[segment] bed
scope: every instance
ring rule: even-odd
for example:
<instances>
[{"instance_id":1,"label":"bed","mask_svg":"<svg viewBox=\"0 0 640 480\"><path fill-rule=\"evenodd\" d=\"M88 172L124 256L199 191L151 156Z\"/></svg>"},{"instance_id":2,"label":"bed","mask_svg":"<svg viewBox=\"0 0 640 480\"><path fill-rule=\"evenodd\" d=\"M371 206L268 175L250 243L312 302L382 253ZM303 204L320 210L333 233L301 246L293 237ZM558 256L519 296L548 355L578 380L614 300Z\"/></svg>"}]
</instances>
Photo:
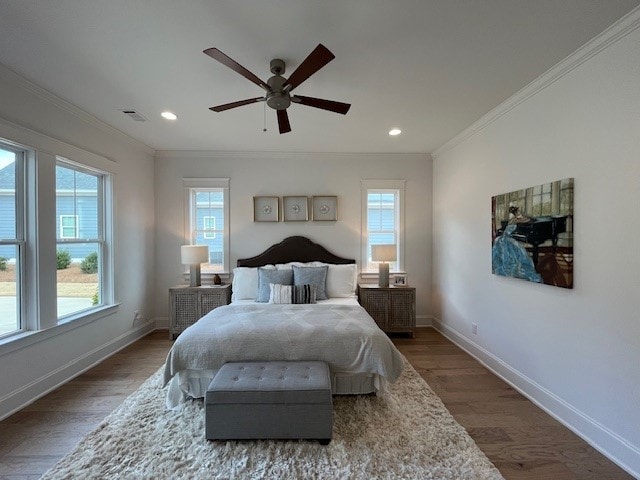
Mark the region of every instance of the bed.
<instances>
[{"instance_id":1,"label":"bed","mask_svg":"<svg viewBox=\"0 0 640 480\"><path fill-rule=\"evenodd\" d=\"M295 236L286 239L254 257L238 260L234 273L231 304L214 309L180 334L169 353L165 364L164 381L168 385L167 406L174 409L188 397L201 398L218 370L224 363L239 361L320 360L327 362L331 371L332 394L368 394L384 389L387 382L396 382L402 371L402 357L393 344L371 317L358 303L355 292L357 275L355 260L341 258L305 237ZM307 295L311 292L315 303L279 303L278 288L307 293L299 297L308 300ZM274 278L293 278L294 274L299 287L286 287L270 282Z\"/></svg>"}]
</instances>

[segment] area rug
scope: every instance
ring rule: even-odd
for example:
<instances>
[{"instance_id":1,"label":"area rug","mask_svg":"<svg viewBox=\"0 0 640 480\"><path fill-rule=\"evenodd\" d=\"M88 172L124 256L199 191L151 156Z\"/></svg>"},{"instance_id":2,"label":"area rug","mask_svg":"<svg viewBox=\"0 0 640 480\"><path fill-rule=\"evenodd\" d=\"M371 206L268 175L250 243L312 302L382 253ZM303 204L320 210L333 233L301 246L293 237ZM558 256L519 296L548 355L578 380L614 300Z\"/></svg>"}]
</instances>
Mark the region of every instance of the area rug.
<instances>
[{"instance_id":1,"label":"area rug","mask_svg":"<svg viewBox=\"0 0 640 480\"><path fill-rule=\"evenodd\" d=\"M202 399L188 401L180 410L170 411L165 408L164 400L166 391L161 384L161 369L153 375L112 413L70 453L43 476L45 480L78 478L85 479L366 479L499 479L503 478L462 427L454 419L437 396L405 359L405 369L399 381L382 394L361 396L334 396L333 440L327 447L313 441L245 441L211 442L204 438L204 407Z\"/></svg>"}]
</instances>

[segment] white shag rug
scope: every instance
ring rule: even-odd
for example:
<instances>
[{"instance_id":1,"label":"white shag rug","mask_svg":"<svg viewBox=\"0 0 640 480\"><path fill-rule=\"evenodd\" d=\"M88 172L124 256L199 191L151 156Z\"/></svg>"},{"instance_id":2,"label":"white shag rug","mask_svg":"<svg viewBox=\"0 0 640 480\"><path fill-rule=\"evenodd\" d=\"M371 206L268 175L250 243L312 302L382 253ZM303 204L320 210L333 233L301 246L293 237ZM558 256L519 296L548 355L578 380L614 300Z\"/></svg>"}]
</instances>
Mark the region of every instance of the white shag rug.
<instances>
[{"instance_id":1,"label":"white shag rug","mask_svg":"<svg viewBox=\"0 0 640 480\"><path fill-rule=\"evenodd\" d=\"M204 407L202 399L189 401L178 411L167 411L164 403L166 391L161 385L161 368L132 394L71 452L45 474L41 479L263 479L456 479L499 479L503 478L462 427L454 419L437 396L405 359L405 370L398 382L383 394L362 396L334 396L333 441L326 447L314 441L243 441L211 442L204 438Z\"/></svg>"}]
</instances>

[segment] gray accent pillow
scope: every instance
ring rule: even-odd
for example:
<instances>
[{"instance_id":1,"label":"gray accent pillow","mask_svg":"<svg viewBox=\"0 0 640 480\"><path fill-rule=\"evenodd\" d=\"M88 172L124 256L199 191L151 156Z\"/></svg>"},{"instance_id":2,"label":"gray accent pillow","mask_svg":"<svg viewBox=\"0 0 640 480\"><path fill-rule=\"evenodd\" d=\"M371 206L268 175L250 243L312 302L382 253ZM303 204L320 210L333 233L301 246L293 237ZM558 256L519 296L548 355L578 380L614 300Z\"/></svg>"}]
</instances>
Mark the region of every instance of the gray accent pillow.
<instances>
[{"instance_id":1,"label":"gray accent pillow","mask_svg":"<svg viewBox=\"0 0 640 480\"><path fill-rule=\"evenodd\" d=\"M316 300L323 300L328 298L326 294L326 279L328 268L328 266L312 267L300 267L294 265L292 269L293 271L293 285L303 285L307 284L316 286Z\"/></svg>"},{"instance_id":2,"label":"gray accent pillow","mask_svg":"<svg viewBox=\"0 0 640 480\"><path fill-rule=\"evenodd\" d=\"M270 283L274 284L293 285L293 270L278 270L258 268L258 294L255 302L265 303L269 303L270 291Z\"/></svg>"},{"instance_id":3,"label":"gray accent pillow","mask_svg":"<svg viewBox=\"0 0 640 480\"><path fill-rule=\"evenodd\" d=\"M276 304L316 304L316 286L307 284L305 285L290 285L270 284L270 294L269 303Z\"/></svg>"}]
</instances>

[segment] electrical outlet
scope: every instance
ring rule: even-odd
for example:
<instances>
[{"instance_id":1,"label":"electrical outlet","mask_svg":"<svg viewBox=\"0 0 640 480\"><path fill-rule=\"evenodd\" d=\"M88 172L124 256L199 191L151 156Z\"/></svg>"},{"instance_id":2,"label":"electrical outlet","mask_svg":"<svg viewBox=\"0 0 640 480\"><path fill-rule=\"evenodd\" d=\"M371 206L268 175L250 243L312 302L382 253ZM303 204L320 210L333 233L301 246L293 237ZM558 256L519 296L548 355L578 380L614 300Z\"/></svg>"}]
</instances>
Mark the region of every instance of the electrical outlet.
<instances>
[{"instance_id":1,"label":"electrical outlet","mask_svg":"<svg viewBox=\"0 0 640 480\"><path fill-rule=\"evenodd\" d=\"M134 320L133 318L134 325L138 323L140 323L144 321L144 317L141 313L141 312L137 310L135 311L134 312Z\"/></svg>"},{"instance_id":2,"label":"electrical outlet","mask_svg":"<svg viewBox=\"0 0 640 480\"><path fill-rule=\"evenodd\" d=\"M478 327L476 323L473 323L471 324L472 328L472 333L476 335L477 335Z\"/></svg>"}]
</instances>

